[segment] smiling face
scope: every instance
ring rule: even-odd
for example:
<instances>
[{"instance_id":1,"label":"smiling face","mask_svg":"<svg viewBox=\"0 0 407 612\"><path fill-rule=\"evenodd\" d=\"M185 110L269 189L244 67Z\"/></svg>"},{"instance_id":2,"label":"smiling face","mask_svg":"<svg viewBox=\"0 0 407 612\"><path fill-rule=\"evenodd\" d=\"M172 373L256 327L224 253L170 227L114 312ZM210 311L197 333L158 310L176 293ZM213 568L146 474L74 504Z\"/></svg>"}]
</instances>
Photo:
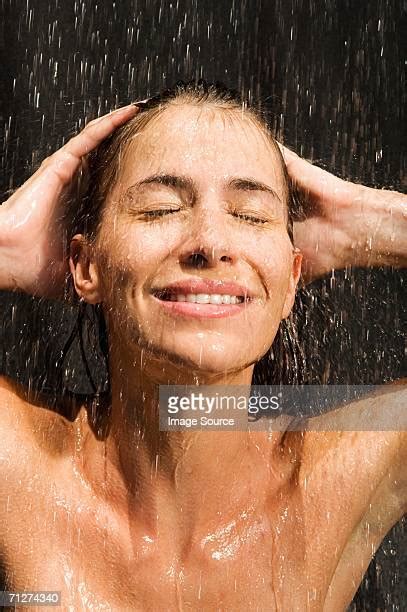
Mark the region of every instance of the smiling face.
<instances>
[{"instance_id":1,"label":"smiling face","mask_svg":"<svg viewBox=\"0 0 407 612\"><path fill-rule=\"evenodd\" d=\"M85 257L79 259L73 273L78 293L91 303L103 301L109 329L109 338L129 356L145 351L161 360L163 369L175 363L192 371L214 373L245 369L260 359L270 347L280 322L291 311L300 270L301 255L295 253L287 232L287 191L280 159L269 137L253 120L236 111L224 111L211 106L178 105L167 108L134 137L121 160L119 180L112 189L104 206L101 226L88 264ZM187 293L201 296L198 301L210 303L177 302ZM193 284L203 280L205 285ZM186 300L196 301L191 295Z\"/></svg>"}]
</instances>

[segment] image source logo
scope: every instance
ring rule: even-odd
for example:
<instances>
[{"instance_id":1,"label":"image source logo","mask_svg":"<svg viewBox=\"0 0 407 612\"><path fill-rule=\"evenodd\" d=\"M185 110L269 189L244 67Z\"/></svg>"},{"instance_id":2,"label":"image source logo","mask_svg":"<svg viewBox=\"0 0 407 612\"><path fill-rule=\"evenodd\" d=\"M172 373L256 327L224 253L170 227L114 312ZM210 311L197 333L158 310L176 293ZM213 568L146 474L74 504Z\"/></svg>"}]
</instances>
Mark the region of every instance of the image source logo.
<instances>
[{"instance_id":1,"label":"image source logo","mask_svg":"<svg viewBox=\"0 0 407 612\"><path fill-rule=\"evenodd\" d=\"M407 410L384 411L379 407L385 403L388 390L385 385L314 385L292 386L287 385L227 386L193 386L159 385L159 399L160 431L216 430L301 431L308 429L314 430L351 431L371 431L373 423L376 430L402 430L407 428L406 418ZM374 408L367 410L363 399L369 396L376 401L367 403ZM327 418L329 412L334 416ZM323 416L324 419L313 418Z\"/></svg>"},{"instance_id":2,"label":"image source logo","mask_svg":"<svg viewBox=\"0 0 407 612\"><path fill-rule=\"evenodd\" d=\"M244 430L248 428L248 423L261 412L269 411L280 412L281 391L274 393L258 392L252 393L247 386L226 386L206 387L160 386L160 430L173 431L200 429L207 429Z\"/></svg>"}]
</instances>

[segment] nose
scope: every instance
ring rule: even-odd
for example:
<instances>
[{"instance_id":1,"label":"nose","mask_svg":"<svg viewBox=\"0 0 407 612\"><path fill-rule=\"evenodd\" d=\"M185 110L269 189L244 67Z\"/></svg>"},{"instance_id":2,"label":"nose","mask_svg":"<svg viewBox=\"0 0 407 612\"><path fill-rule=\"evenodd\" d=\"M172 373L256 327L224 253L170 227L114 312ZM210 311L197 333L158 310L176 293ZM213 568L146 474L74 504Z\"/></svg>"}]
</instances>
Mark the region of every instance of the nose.
<instances>
[{"instance_id":1,"label":"nose","mask_svg":"<svg viewBox=\"0 0 407 612\"><path fill-rule=\"evenodd\" d=\"M205 247L193 249L189 253L184 253L180 256L179 260L181 264L189 268L195 268L195 269L216 267L219 262L225 262L232 263L233 258L222 251L218 251L213 248L209 250ZM223 252L222 256L220 252Z\"/></svg>"},{"instance_id":2,"label":"nose","mask_svg":"<svg viewBox=\"0 0 407 612\"><path fill-rule=\"evenodd\" d=\"M231 237L227 235L227 228L223 225L222 221L214 211L207 211L197 216L190 236L184 244L179 255L179 263L189 268L213 268L217 266L221 263L231 265L237 261L236 246L232 245Z\"/></svg>"}]
</instances>

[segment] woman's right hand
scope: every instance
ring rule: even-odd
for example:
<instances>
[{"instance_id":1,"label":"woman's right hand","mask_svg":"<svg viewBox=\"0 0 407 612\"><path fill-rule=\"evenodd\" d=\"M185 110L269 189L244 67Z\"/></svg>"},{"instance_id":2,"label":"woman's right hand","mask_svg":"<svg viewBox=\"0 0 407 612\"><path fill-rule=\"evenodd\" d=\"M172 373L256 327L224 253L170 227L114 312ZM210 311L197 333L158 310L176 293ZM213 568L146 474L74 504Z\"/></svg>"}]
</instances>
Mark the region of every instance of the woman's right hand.
<instances>
[{"instance_id":1,"label":"woman's right hand","mask_svg":"<svg viewBox=\"0 0 407 612\"><path fill-rule=\"evenodd\" d=\"M0 207L0 290L20 290L37 296L58 297L62 295L64 280L69 269L67 250L63 243L63 235L64 197L81 166L82 158L94 149L118 127L134 116L138 109L136 105L130 105L90 122L82 132L70 140L59 150L44 160L37 172L25 183L4 203Z\"/></svg>"}]
</instances>

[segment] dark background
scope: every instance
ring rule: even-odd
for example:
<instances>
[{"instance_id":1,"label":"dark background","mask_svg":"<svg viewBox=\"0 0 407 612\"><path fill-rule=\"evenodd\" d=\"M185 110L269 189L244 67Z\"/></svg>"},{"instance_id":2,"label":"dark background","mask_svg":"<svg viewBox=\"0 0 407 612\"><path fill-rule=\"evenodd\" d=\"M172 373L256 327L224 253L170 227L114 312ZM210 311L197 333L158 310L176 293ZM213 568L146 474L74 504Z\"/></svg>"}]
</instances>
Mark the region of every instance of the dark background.
<instances>
[{"instance_id":1,"label":"dark background","mask_svg":"<svg viewBox=\"0 0 407 612\"><path fill-rule=\"evenodd\" d=\"M274 128L278 137L296 151L339 176L373 186L404 190L403 177L405 114L406 3L401 1L311 0L177 0L160 2L156 0L0 0L1 12L0 33L0 202L26 179L43 158L62 144L88 120L117 106L143 98L181 78L203 77L209 80L221 80L251 96L270 97L274 107ZM403 334L406 326L406 273L389 268L382 270L353 270L322 279L299 294L296 304L298 339L305 361L304 378L306 382L377 384L406 375ZM29 385L47 390L55 387L56 364L74 323L75 309L53 302L0 292L0 370ZM407 610L407 538L403 521L391 531L370 566L351 610ZM91 392L75 346L67 366L66 385L75 393ZM104 378L103 363L96 360L95 370Z\"/></svg>"}]
</instances>

